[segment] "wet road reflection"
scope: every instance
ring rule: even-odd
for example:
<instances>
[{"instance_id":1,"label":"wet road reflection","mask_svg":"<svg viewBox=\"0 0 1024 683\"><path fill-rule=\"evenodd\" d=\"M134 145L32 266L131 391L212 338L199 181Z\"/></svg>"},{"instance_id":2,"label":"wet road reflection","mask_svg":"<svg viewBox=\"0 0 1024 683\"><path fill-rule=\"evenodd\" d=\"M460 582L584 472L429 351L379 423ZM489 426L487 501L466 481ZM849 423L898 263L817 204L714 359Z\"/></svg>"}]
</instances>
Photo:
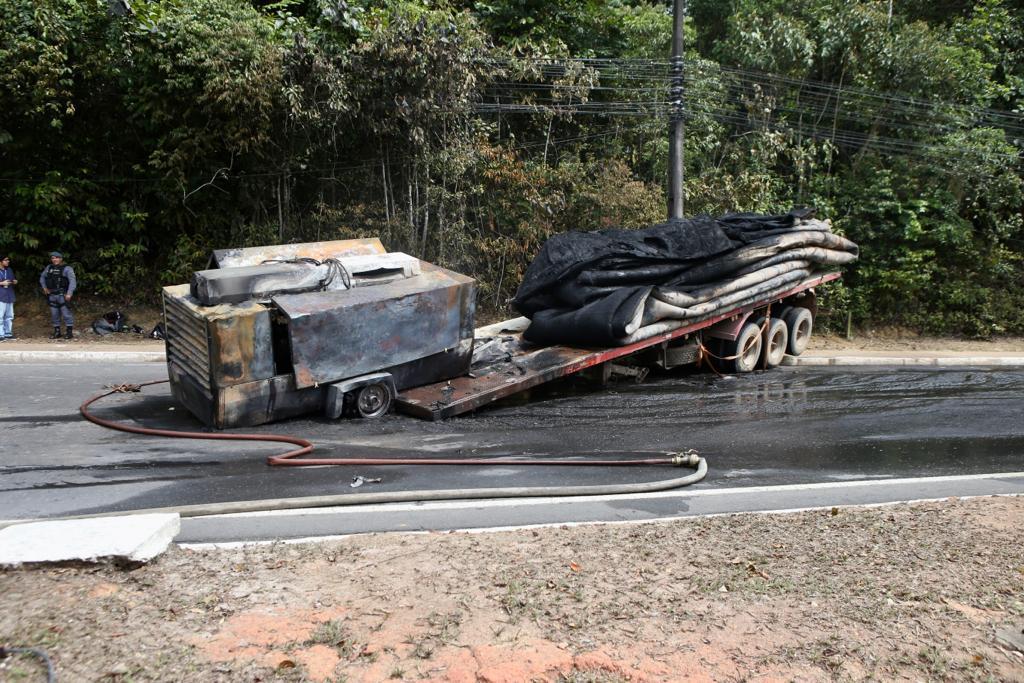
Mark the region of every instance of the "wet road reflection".
<instances>
[{"instance_id":1,"label":"wet road reflection","mask_svg":"<svg viewBox=\"0 0 1024 683\"><path fill-rule=\"evenodd\" d=\"M768 372L732 377L683 372L652 377L644 385L620 384L601 389L576 382L552 385L446 422L430 423L394 414L377 421L302 419L256 429L309 437L328 455L501 457L514 455L607 458L695 448L710 461L710 476L698 486L705 488L1024 471L1024 371L997 369L778 368ZM0 403L0 416L10 455L0 467L0 505L6 518L224 501L345 493L354 474L384 480L373 489L381 491L650 481L676 476L677 470L592 468L577 469L388 467L273 469L263 464L266 456L281 450L271 445L208 443L148 438L107 431L74 418L79 400L109 381L103 368L72 366L66 383L82 393L46 394L38 366L4 366L5 384L28 400ZM197 424L161 387L140 395L115 396L98 410L100 415L151 426L196 430ZM118 381L139 381L162 376L162 366L139 364L118 368Z\"/></svg>"}]
</instances>

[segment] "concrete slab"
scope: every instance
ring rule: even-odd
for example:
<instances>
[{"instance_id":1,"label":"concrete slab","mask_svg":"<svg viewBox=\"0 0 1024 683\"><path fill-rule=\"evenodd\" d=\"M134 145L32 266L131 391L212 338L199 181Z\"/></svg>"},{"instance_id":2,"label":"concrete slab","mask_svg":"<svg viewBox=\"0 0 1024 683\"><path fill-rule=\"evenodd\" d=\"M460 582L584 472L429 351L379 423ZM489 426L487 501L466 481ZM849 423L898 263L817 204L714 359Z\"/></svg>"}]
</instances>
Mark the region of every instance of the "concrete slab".
<instances>
[{"instance_id":1,"label":"concrete slab","mask_svg":"<svg viewBox=\"0 0 1024 683\"><path fill-rule=\"evenodd\" d=\"M33 522L14 525L0 530L0 566L13 567L33 563L118 561L135 563L146 562L161 554L180 531L180 516L176 513L160 513L83 519Z\"/></svg>"}]
</instances>

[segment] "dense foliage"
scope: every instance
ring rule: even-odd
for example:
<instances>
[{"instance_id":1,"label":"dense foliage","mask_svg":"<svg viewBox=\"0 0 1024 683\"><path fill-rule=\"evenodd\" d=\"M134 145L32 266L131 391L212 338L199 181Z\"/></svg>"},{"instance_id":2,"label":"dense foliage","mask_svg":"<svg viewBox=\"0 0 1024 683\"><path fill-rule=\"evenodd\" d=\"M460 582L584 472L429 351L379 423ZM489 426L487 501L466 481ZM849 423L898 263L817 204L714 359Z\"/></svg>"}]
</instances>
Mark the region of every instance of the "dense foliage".
<instances>
[{"instance_id":1,"label":"dense foliage","mask_svg":"<svg viewBox=\"0 0 1024 683\"><path fill-rule=\"evenodd\" d=\"M216 247L379 234L389 248L419 255L479 277L483 307L503 311L526 265L546 237L561 230L640 225L664 217L669 83L670 3L635 0L135 0L5 0L0 6L0 247L24 267L41 266L49 248L68 250L89 291L126 301L150 298L159 284L182 281ZM1024 333L1024 194L1021 150L1024 145L1024 14L1012 0L966 2L798 0L690 0L685 73L686 213L741 211L778 212L810 204L863 247L863 258L827 296L832 324L901 325L925 331L972 334Z\"/></svg>"}]
</instances>

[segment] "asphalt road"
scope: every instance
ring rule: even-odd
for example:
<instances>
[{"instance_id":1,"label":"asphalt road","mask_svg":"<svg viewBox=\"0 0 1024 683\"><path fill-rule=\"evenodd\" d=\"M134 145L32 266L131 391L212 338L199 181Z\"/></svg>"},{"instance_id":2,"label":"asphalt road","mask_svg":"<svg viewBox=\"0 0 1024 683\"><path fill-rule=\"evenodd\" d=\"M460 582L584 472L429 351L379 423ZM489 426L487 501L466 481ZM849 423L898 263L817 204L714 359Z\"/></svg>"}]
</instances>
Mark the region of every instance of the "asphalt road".
<instances>
[{"instance_id":1,"label":"asphalt road","mask_svg":"<svg viewBox=\"0 0 1024 683\"><path fill-rule=\"evenodd\" d=\"M314 441L323 455L390 457L578 457L592 461L695 448L708 460L710 471L705 481L687 489L637 496L417 503L198 518L183 521L183 540L210 541L294 537L395 529L419 530L532 524L652 519L699 514L1024 491L1024 451L1024 370L970 368L916 369L793 367L729 378L683 372L653 377L643 385L621 384L604 389L563 383L439 424L393 414L377 421L329 421L316 416L251 430L304 436ZM417 491L652 482L686 474L673 468L462 466L269 468L263 460L282 446L153 438L105 430L80 419L77 405L107 384L165 378L162 364L142 363L105 367L89 364L0 364L0 519L20 519L310 496L359 496ZM99 404L98 415L137 424L177 429L201 429L170 397L165 384L138 394L116 395ZM382 480L352 488L353 476Z\"/></svg>"}]
</instances>

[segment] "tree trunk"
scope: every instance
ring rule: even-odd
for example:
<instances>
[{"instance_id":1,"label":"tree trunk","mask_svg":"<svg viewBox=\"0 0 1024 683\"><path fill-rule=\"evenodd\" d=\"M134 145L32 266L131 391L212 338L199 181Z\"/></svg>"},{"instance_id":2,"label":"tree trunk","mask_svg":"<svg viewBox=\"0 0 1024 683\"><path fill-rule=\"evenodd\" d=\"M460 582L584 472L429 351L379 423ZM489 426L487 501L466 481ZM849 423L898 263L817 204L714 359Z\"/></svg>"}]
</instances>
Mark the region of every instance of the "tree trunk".
<instances>
[{"instance_id":1,"label":"tree trunk","mask_svg":"<svg viewBox=\"0 0 1024 683\"><path fill-rule=\"evenodd\" d=\"M382 184L383 196L383 203L386 223L390 223L390 218L388 197L387 178L385 161L383 151L381 151Z\"/></svg>"},{"instance_id":2,"label":"tree trunk","mask_svg":"<svg viewBox=\"0 0 1024 683\"><path fill-rule=\"evenodd\" d=\"M284 243L284 216L282 204L282 180L283 174L278 176L278 180L276 185L275 192L277 201L279 228L279 242Z\"/></svg>"},{"instance_id":3,"label":"tree trunk","mask_svg":"<svg viewBox=\"0 0 1024 683\"><path fill-rule=\"evenodd\" d=\"M550 144L552 127L553 121L553 115L549 119L549 123L547 128L545 144L543 156L543 163L546 167L547 163L548 153L548 149Z\"/></svg>"}]
</instances>

